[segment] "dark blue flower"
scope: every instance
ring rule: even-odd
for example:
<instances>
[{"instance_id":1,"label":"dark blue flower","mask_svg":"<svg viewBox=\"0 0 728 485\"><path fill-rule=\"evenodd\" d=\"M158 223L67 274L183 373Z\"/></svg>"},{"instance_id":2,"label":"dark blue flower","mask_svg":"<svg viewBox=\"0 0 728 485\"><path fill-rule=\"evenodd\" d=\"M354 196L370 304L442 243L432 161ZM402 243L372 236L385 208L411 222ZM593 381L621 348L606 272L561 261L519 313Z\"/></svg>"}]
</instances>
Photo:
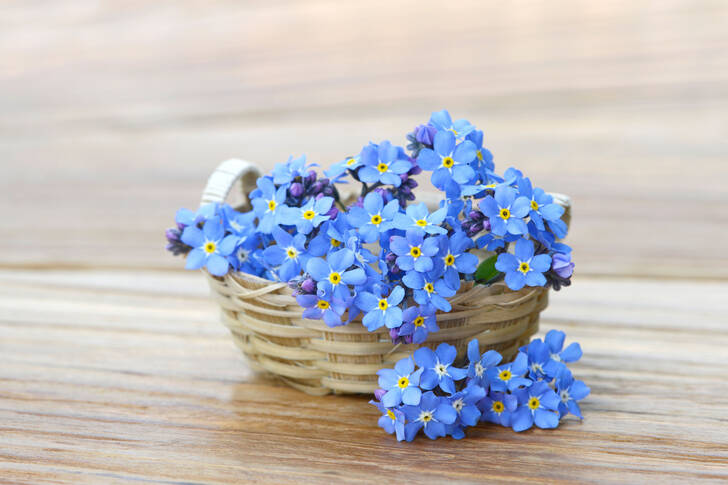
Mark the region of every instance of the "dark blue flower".
<instances>
[{"instance_id":1,"label":"dark blue flower","mask_svg":"<svg viewBox=\"0 0 728 485\"><path fill-rule=\"evenodd\" d=\"M301 207L285 207L281 209L279 220L279 224L290 225L295 225L299 233L306 234L310 233L314 228L319 226L323 222L329 219L329 216L325 214L331 209L334 199L330 197L322 197L317 200L311 199Z\"/></svg>"},{"instance_id":2,"label":"dark blue flower","mask_svg":"<svg viewBox=\"0 0 728 485\"><path fill-rule=\"evenodd\" d=\"M508 363L487 369L486 373L489 384L492 391L513 391L522 386L527 386L531 385L532 381L523 377L527 373L528 357L525 353L519 352L513 362Z\"/></svg>"},{"instance_id":3,"label":"dark blue flower","mask_svg":"<svg viewBox=\"0 0 728 485\"><path fill-rule=\"evenodd\" d=\"M259 220L258 227L258 231L265 234L270 234L274 226L278 224L281 210L287 207L284 203L286 196L286 187L282 186L277 189L271 179L266 177L262 177L257 180L258 191L257 189L258 196L253 198L251 203Z\"/></svg>"},{"instance_id":4,"label":"dark blue flower","mask_svg":"<svg viewBox=\"0 0 728 485\"><path fill-rule=\"evenodd\" d=\"M449 394L455 394L455 388L454 381L464 379L467 375L467 371L453 366L452 364L457 356L457 351L455 347L446 343L441 343L434 352L430 348L424 347L417 349L414 354L416 364L424 369L420 379L420 388L428 390L438 387Z\"/></svg>"},{"instance_id":5,"label":"dark blue flower","mask_svg":"<svg viewBox=\"0 0 728 485\"><path fill-rule=\"evenodd\" d=\"M388 297L379 297L372 293L368 292L362 292L356 297L355 302L358 307L367 314L362 319L363 325L371 332L385 325L388 328L395 328L401 326L402 322L402 311L399 305L404 296L404 289L399 286L395 286L391 291Z\"/></svg>"},{"instance_id":6,"label":"dark blue flower","mask_svg":"<svg viewBox=\"0 0 728 485\"><path fill-rule=\"evenodd\" d=\"M447 214L447 210L443 208L437 210L430 215L427 206L423 203L407 206L405 214L397 213L394 217L394 227L405 231L413 229L430 234L444 234L447 232L444 228L440 226Z\"/></svg>"},{"instance_id":7,"label":"dark blue flower","mask_svg":"<svg viewBox=\"0 0 728 485\"><path fill-rule=\"evenodd\" d=\"M561 418L570 413L576 416L580 419L583 419L578 402L588 396L590 392L589 388L584 382L574 379L570 370L564 366L556 381L557 385L556 391L560 401L558 407L559 414Z\"/></svg>"},{"instance_id":8,"label":"dark blue flower","mask_svg":"<svg viewBox=\"0 0 728 485\"><path fill-rule=\"evenodd\" d=\"M410 271L412 270L423 273L433 270L434 264L432 258L439 252L438 241L435 237L424 238L422 232L410 229L406 233L406 237L394 236L390 239L390 248L397 256L396 263L399 268L405 271Z\"/></svg>"},{"instance_id":9,"label":"dark blue flower","mask_svg":"<svg viewBox=\"0 0 728 485\"><path fill-rule=\"evenodd\" d=\"M185 269L198 269L204 266L213 276L222 276L227 273L230 265L226 257L233 252L237 238L232 235L226 237L221 217L215 216L205 222L202 230L195 226L187 226L181 234L181 241L193 248L188 254Z\"/></svg>"},{"instance_id":10,"label":"dark blue flower","mask_svg":"<svg viewBox=\"0 0 728 485\"><path fill-rule=\"evenodd\" d=\"M432 391L423 393L419 405L415 406L405 405L402 409L405 415L407 422L405 425L405 436L407 441L411 441L415 437L419 430L424 428L424 432L431 440L446 435L446 426L454 423L457 418L457 414L446 398L438 397Z\"/></svg>"},{"instance_id":11,"label":"dark blue flower","mask_svg":"<svg viewBox=\"0 0 728 485\"><path fill-rule=\"evenodd\" d=\"M364 283L366 279L365 272L360 268L349 269L352 265L354 261L354 255L352 251L348 249L340 249L340 250L330 253L327 260L319 258L313 258L309 260L306 266L307 271L318 283L318 288L328 293L333 293L334 297L344 301L351 296L347 285L359 285Z\"/></svg>"},{"instance_id":12,"label":"dark blue flower","mask_svg":"<svg viewBox=\"0 0 728 485\"><path fill-rule=\"evenodd\" d=\"M358 229L364 242L371 243L378 240L380 234L392 228L395 215L399 212L399 204L395 199L385 205L382 197L379 193L371 192L364 197L363 207L353 206L347 215L350 224L354 227Z\"/></svg>"},{"instance_id":13,"label":"dark blue flower","mask_svg":"<svg viewBox=\"0 0 728 485\"><path fill-rule=\"evenodd\" d=\"M392 145L389 141L383 141L379 145L371 144L363 148L361 154L361 161L363 165L358 172L358 176L361 181L367 183L378 183L399 187L402 181L400 175L406 173L411 169L412 165L402 148L397 146Z\"/></svg>"},{"instance_id":14,"label":"dark blue flower","mask_svg":"<svg viewBox=\"0 0 728 485\"><path fill-rule=\"evenodd\" d=\"M452 406L457 413L459 422L466 426L475 426L478 422L481 416L481 412L476 404L485 397L486 393L484 388L470 381L465 388L449 397L449 400Z\"/></svg>"},{"instance_id":15,"label":"dark blue flower","mask_svg":"<svg viewBox=\"0 0 728 485\"><path fill-rule=\"evenodd\" d=\"M469 360L468 373L469 380L483 387L487 387L487 370L501 363L502 357L496 350L489 350L481 355L478 339L473 339L468 343L467 355Z\"/></svg>"},{"instance_id":16,"label":"dark blue flower","mask_svg":"<svg viewBox=\"0 0 728 485\"><path fill-rule=\"evenodd\" d=\"M405 438L405 433L404 429L405 425L405 414L400 410L395 408L391 409L384 406L381 402L372 400L370 403L376 406L382 413L382 415L378 421L378 425L384 429L388 434L395 434L398 441L403 441Z\"/></svg>"},{"instance_id":17,"label":"dark blue flower","mask_svg":"<svg viewBox=\"0 0 728 485\"><path fill-rule=\"evenodd\" d=\"M408 357L398 361L395 365L394 369L382 369L377 372L379 387L385 390L386 392L381 399L382 404L389 408L397 406L401 403L415 406L419 404L422 394L419 384L422 369L415 371L414 364L412 358Z\"/></svg>"},{"instance_id":18,"label":"dark blue flower","mask_svg":"<svg viewBox=\"0 0 728 485\"><path fill-rule=\"evenodd\" d=\"M431 180L434 186L444 191L450 182L461 185L467 184L474 178L475 173L470 164L476 156L476 147L471 141L465 140L456 144L456 138L450 131L439 131L435 136L433 149L426 148L421 150L416 162L425 170L433 171Z\"/></svg>"},{"instance_id":19,"label":"dark blue flower","mask_svg":"<svg viewBox=\"0 0 728 485\"><path fill-rule=\"evenodd\" d=\"M403 311L403 323L399 330L398 334L402 336L412 336L412 342L416 344L424 343L429 333L440 331L436 321L435 308L430 306L412 306Z\"/></svg>"},{"instance_id":20,"label":"dark blue flower","mask_svg":"<svg viewBox=\"0 0 728 485\"><path fill-rule=\"evenodd\" d=\"M558 397L545 381L538 381L528 388L517 391L517 395L519 402L519 406L512 415L511 420L512 429L517 432L523 431L532 427L535 422L537 427L547 429L558 427L559 417L558 406L560 401Z\"/></svg>"},{"instance_id":21,"label":"dark blue flower","mask_svg":"<svg viewBox=\"0 0 728 485\"><path fill-rule=\"evenodd\" d=\"M272 234L277 244L266 248L263 252L263 257L267 263L273 266L279 266L278 273L281 281L289 281L300 274L302 268L308 260L305 247L305 236L302 234L292 235L278 227L274 227Z\"/></svg>"},{"instance_id":22,"label":"dark blue flower","mask_svg":"<svg viewBox=\"0 0 728 485\"><path fill-rule=\"evenodd\" d=\"M527 285L532 287L543 286L546 284L546 279L543 273L549 270L551 263L551 257L547 254L534 255L534 245L530 240L520 239L516 242L515 249L515 255L508 253L502 253L498 256L495 267L497 270L506 274L505 281L508 287L515 291L519 290Z\"/></svg>"},{"instance_id":23,"label":"dark blue flower","mask_svg":"<svg viewBox=\"0 0 728 485\"><path fill-rule=\"evenodd\" d=\"M488 196L480 202L479 206L481 210L489 219L491 230L496 235L503 236L507 233L518 235L528 234L528 227L523 219L528 213L530 208L529 200L524 197L517 197L517 191L511 187L504 185L499 185L495 190L495 196Z\"/></svg>"}]
</instances>

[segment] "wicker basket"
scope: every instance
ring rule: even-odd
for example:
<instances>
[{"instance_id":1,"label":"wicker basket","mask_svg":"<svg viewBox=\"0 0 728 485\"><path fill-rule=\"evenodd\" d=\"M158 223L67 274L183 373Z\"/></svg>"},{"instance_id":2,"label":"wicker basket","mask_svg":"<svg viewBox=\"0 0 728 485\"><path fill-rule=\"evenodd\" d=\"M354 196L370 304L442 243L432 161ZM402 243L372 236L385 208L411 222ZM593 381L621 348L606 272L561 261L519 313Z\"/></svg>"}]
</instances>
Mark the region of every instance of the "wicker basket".
<instances>
[{"instance_id":1,"label":"wicker basket","mask_svg":"<svg viewBox=\"0 0 728 485\"><path fill-rule=\"evenodd\" d=\"M254 369L274 374L290 385L309 394L320 395L331 393L370 393L377 388L376 371L412 353L418 345L393 345L386 328L371 333L356 321L346 326L330 328L321 320L302 319L302 312L286 283L274 282L239 272L232 272L220 278L207 274L214 299L219 302L222 310L222 322L230 329L235 343L249 359ZM457 294L449 300L452 305L452 312L437 314L440 331L429 335L426 345L434 348L443 341L457 347L459 358L463 358L469 341L473 338L479 339L482 351L494 348L508 360L538 329L540 312L547 306L548 289L527 287L514 293L501 283L487 287L464 282ZM248 205L247 194L254 188L259 172L251 163L234 159L222 163L211 176L202 197L202 203L225 201L236 181L241 180L243 205ZM569 224L570 204L567 196L553 194L555 201L566 208L564 219Z\"/></svg>"}]
</instances>

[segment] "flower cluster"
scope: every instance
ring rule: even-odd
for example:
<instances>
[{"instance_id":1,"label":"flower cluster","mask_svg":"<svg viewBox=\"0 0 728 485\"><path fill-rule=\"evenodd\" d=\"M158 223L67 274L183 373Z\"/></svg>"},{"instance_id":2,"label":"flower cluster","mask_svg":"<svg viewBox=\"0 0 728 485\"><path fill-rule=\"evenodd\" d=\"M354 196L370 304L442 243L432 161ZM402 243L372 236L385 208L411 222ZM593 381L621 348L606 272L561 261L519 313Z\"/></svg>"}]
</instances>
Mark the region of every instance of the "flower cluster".
<instances>
[{"instance_id":1,"label":"flower cluster","mask_svg":"<svg viewBox=\"0 0 728 485\"><path fill-rule=\"evenodd\" d=\"M401 440L412 441L421 430L431 439L449 435L456 439L465 437L464 429L485 421L499 424L519 432L535 426L541 428L556 428L561 419L570 414L582 419L578 402L586 397L591 390L581 381L575 380L566 363L577 361L581 356L581 348L576 342L563 349L565 333L553 330L548 332L544 340L536 339L519 351L515 359L509 363L501 363L502 357L498 352L491 350L481 354L477 339L468 344L467 366L459 367L455 365L457 353L455 347L442 342L434 351L426 347L415 350L414 358L408 357L397 362L393 369L383 369L378 372L380 389L375 392L376 400L370 401L383 413L378 423L384 430Z\"/></svg>"}]
</instances>

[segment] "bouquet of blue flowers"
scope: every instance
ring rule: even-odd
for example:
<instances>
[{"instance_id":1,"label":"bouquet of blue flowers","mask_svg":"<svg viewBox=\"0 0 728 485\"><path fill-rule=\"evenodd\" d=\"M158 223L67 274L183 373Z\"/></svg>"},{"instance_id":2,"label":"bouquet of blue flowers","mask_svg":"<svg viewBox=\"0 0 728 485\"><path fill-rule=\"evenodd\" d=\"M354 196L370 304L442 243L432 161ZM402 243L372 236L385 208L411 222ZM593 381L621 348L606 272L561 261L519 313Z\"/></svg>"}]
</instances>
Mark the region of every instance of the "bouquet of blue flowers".
<instances>
[{"instance_id":1,"label":"bouquet of blue flowers","mask_svg":"<svg viewBox=\"0 0 728 485\"><path fill-rule=\"evenodd\" d=\"M580 416L576 403L589 389L573 378L564 364L581 356L572 345L562 352L563 334L550 332L545 341L536 340L521 348L513 362L499 365L502 357L494 349L481 354L477 339L467 344L468 369L455 367L459 349L442 342L434 351L431 336L441 331L437 321L453 309L453 301L466 289L504 285L513 293L525 289L561 288L569 285L574 267L570 248L560 241L567 234L564 207L513 167L497 175L490 150L483 147L483 133L465 120L453 121L447 111L439 111L409 134L407 150L388 141L366 144L359 153L337 163L319 175L304 157L292 158L258 179L247 210L237 210L221 201L203 205L196 212L181 208L176 217L177 227L167 230L168 251L186 256L186 269L205 269L213 279L223 280L231 273L246 274L269 281L286 283L291 289L304 319L319 320L331 329L360 323L368 332L381 333L385 328L392 345L422 345L412 356L399 360L393 369L380 370L375 404L384 412L380 424L401 439L411 439L420 428L431 438L447 434L461 438L463 428L485 418L521 430L533 425L552 428L567 411ZM443 194L434 208L415 200L416 176L429 171L431 184ZM356 191L345 190L352 182L359 183Z\"/></svg>"}]
</instances>

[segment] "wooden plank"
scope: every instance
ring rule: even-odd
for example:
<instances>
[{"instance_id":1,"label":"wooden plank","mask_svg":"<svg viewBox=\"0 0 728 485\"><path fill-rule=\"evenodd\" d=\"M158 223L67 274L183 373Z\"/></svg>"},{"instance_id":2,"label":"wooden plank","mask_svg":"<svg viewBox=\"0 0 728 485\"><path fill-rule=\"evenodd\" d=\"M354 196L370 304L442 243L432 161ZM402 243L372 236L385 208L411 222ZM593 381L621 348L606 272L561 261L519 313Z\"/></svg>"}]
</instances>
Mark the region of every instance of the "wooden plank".
<instances>
[{"instance_id":1,"label":"wooden plank","mask_svg":"<svg viewBox=\"0 0 728 485\"><path fill-rule=\"evenodd\" d=\"M592 395L583 403L584 421L569 419L557 430L518 433L485 423L469 431L466 441L419 439L412 444L398 443L376 427L377 413L361 396L310 397L250 371L217 318L217 308L207 298L202 276L195 273L132 271L24 271L0 271L0 474L4 481L27 483L162 482L227 483L234 481L277 483L368 482L375 476L395 477L403 482L558 481L588 482L717 481L728 480L728 437L723 431L728 405L715 397L728 371L723 350L728 343L725 283L579 277L574 286L554 295L544 316L543 331L556 327L582 343L585 358L572 369L592 387Z\"/></svg>"}]
</instances>

